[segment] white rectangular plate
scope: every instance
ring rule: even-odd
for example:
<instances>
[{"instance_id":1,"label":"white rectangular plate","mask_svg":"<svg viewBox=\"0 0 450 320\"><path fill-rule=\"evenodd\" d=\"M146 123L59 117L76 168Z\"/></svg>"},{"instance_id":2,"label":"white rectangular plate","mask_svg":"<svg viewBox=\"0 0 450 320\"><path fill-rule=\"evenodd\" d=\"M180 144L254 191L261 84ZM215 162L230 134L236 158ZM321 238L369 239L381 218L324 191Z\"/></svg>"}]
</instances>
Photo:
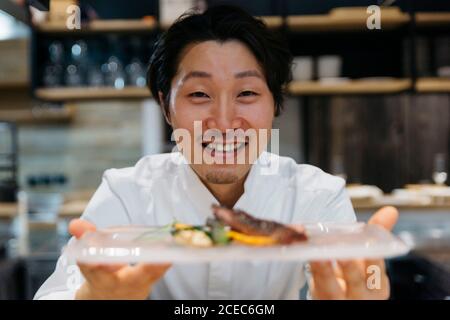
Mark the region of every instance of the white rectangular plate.
<instances>
[{"instance_id":1,"label":"white rectangular plate","mask_svg":"<svg viewBox=\"0 0 450 320\"><path fill-rule=\"evenodd\" d=\"M220 261L271 261L303 261L337 259L380 258L387 258L406 254L411 248L394 235L378 226L358 223L350 224L311 224L305 225L308 237L308 241L296 244L259 247L249 246L233 243L229 245L206 248L196 248L176 244L171 236L169 227L127 227L111 228L88 233L65 248L67 254L76 261L88 263L136 263L140 262L153 263L169 262L174 263L190 263Z\"/></svg>"}]
</instances>

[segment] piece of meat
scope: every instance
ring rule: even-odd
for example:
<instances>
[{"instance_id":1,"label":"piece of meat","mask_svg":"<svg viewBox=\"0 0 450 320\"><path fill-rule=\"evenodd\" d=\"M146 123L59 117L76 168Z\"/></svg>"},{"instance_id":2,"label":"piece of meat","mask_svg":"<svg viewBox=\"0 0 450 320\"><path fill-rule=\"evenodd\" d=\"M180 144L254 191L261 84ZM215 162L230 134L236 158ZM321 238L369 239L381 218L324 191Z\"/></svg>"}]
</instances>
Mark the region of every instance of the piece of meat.
<instances>
[{"instance_id":1,"label":"piece of meat","mask_svg":"<svg viewBox=\"0 0 450 320\"><path fill-rule=\"evenodd\" d=\"M213 205L212 209L215 216L218 220L229 226L234 230L248 235L261 236L267 236L272 238L279 244L290 244L296 242L306 241L307 237L304 231L294 229L290 227L277 222L256 218L241 210L234 210L219 206Z\"/></svg>"}]
</instances>

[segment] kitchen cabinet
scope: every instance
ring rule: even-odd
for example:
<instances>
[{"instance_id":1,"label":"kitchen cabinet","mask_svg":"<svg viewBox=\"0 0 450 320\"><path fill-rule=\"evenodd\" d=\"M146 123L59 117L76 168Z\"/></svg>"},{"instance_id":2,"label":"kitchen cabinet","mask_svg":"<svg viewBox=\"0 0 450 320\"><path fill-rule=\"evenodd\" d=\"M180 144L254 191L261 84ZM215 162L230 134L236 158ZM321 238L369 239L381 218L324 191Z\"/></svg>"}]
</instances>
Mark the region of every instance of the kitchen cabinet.
<instances>
[{"instance_id":1,"label":"kitchen cabinet","mask_svg":"<svg viewBox=\"0 0 450 320\"><path fill-rule=\"evenodd\" d=\"M3 256L0 260L0 300L9 300L24 299L25 295L24 284L25 284L24 269L22 261L18 259L9 259Z\"/></svg>"}]
</instances>

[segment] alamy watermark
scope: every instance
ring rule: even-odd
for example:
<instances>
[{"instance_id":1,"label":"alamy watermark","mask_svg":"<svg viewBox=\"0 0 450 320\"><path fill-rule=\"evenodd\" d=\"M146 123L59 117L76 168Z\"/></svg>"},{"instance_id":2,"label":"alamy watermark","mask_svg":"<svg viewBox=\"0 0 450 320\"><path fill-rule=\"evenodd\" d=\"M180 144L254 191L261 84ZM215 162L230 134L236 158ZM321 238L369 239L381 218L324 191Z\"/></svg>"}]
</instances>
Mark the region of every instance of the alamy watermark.
<instances>
[{"instance_id":1,"label":"alamy watermark","mask_svg":"<svg viewBox=\"0 0 450 320\"><path fill-rule=\"evenodd\" d=\"M366 11L369 16L366 21L366 25L369 30L375 30L373 29L380 30L381 28L381 8L377 5L370 5L372 6L368 6Z\"/></svg>"},{"instance_id":2,"label":"alamy watermark","mask_svg":"<svg viewBox=\"0 0 450 320\"><path fill-rule=\"evenodd\" d=\"M381 276L382 278L381 269L378 265L369 265L366 270L367 275L366 285L368 290L380 290L381 288Z\"/></svg>"},{"instance_id":3,"label":"alamy watermark","mask_svg":"<svg viewBox=\"0 0 450 320\"><path fill-rule=\"evenodd\" d=\"M71 5L67 7L66 12L68 16L66 20L66 25L67 29L72 30L80 30L81 28L81 10L79 6L77 5Z\"/></svg>"}]
</instances>

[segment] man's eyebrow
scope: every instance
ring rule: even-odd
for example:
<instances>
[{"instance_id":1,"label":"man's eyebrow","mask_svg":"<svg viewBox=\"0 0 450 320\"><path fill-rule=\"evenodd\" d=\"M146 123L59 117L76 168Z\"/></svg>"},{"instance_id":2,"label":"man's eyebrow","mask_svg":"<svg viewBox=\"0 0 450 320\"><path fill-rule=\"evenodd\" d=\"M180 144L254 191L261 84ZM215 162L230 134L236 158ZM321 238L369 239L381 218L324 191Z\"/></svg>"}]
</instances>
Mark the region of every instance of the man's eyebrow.
<instances>
[{"instance_id":1,"label":"man's eyebrow","mask_svg":"<svg viewBox=\"0 0 450 320\"><path fill-rule=\"evenodd\" d=\"M210 78L212 77L211 74L208 73L203 71L191 71L184 76L182 80L184 82L191 78Z\"/></svg>"},{"instance_id":2,"label":"man's eyebrow","mask_svg":"<svg viewBox=\"0 0 450 320\"><path fill-rule=\"evenodd\" d=\"M254 70L246 70L248 71L243 71L235 74L236 79L237 78L252 77L262 78L261 74L258 71Z\"/></svg>"},{"instance_id":3,"label":"man's eyebrow","mask_svg":"<svg viewBox=\"0 0 450 320\"><path fill-rule=\"evenodd\" d=\"M191 71L185 75L182 80L184 82L191 78L212 78L212 76L210 73L203 71ZM235 74L235 78L256 77L262 79L262 77L260 73L256 70L247 70L245 71L239 72Z\"/></svg>"}]
</instances>

